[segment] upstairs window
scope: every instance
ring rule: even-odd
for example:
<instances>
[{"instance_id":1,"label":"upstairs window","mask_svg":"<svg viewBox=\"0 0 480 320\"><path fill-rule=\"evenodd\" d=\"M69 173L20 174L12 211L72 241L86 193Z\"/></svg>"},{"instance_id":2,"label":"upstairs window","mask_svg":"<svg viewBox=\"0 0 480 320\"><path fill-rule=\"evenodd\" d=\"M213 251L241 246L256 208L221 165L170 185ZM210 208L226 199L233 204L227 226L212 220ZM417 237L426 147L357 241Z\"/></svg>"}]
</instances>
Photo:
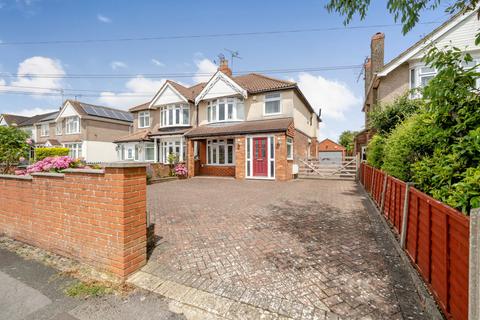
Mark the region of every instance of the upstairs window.
<instances>
[{"instance_id":1,"label":"upstairs window","mask_svg":"<svg viewBox=\"0 0 480 320\"><path fill-rule=\"evenodd\" d=\"M49 136L49 124L42 124L40 128L40 135L43 137Z\"/></svg>"},{"instance_id":2,"label":"upstairs window","mask_svg":"<svg viewBox=\"0 0 480 320\"><path fill-rule=\"evenodd\" d=\"M150 112L148 111L140 111L138 117L138 122L139 120L138 127L141 128L145 128L150 127Z\"/></svg>"},{"instance_id":3,"label":"upstairs window","mask_svg":"<svg viewBox=\"0 0 480 320\"><path fill-rule=\"evenodd\" d=\"M280 93L271 93L265 95L265 105L264 114L267 115L271 115L280 114L281 112L281 97Z\"/></svg>"},{"instance_id":4,"label":"upstairs window","mask_svg":"<svg viewBox=\"0 0 480 320\"><path fill-rule=\"evenodd\" d=\"M60 122L56 124L56 135L62 135L62 123L60 120Z\"/></svg>"},{"instance_id":5,"label":"upstairs window","mask_svg":"<svg viewBox=\"0 0 480 320\"><path fill-rule=\"evenodd\" d=\"M243 100L236 98L222 98L220 99L215 99L208 102L207 109L207 120L209 123L214 122L223 122L243 120L244 118L244 105Z\"/></svg>"},{"instance_id":6,"label":"upstairs window","mask_svg":"<svg viewBox=\"0 0 480 320\"><path fill-rule=\"evenodd\" d=\"M175 126L188 126L190 123L190 112L189 114L190 107L187 105L170 105L161 107L160 112L160 122L162 127Z\"/></svg>"},{"instance_id":7,"label":"upstairs window","mask_svg":"<svg viewBox=\"0 0 480 320\"><path fill-rule=\"evenodd\" d=\"M74 117L70 117L66 118L66 122L65 133L68 134L73 134L80 133L80 121L79 117L75 116Z\"/></svg>"}]
</instances>

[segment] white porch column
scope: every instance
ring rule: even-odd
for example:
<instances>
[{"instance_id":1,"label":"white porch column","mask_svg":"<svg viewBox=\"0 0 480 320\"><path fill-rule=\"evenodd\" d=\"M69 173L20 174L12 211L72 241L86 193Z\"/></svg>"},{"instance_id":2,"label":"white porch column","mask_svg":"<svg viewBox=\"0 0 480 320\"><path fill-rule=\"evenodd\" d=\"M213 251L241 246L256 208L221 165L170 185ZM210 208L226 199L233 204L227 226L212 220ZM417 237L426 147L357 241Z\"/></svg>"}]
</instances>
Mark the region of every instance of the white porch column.
<instances>
[{"instance_id":1,"label":"white porch column","mask_svg":"<svg viewBox=\"0 0 480 320\"><path fill-rule=\"evenodd\" d=\"M158 142L156 136L154 139L154 162L157 163L158 163Z\"/></svg>"},{"instance_id":2,"label":"white porch column","mask_svg":"<svg viewBox=\"0 0 480 320\"><path fill-rule=\"evenodd\" d=\"M183 135L180 139L180 156L179 154L180 161L184 162L187 159L183 159L183 145L184 139Z\"/></svg>"}]
</instances>

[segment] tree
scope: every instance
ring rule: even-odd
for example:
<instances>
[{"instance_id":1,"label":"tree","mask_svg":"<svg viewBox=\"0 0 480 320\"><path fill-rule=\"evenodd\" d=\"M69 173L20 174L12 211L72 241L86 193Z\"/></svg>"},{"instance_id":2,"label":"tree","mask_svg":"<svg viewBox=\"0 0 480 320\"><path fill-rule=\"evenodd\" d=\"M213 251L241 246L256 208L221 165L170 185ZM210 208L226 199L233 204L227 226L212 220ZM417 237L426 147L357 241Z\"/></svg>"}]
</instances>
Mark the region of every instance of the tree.
<instances>
[{"instance_id":1,"label":"tree","mask_svg":"<svg viewBox=\"0 0 480 320\"><path fill-rule=\"evenodd\" d=\"M395 22L400 21L402 25L402 30L404 34L408 33L418 22L420 17L421 11L426 10L433 10L437 8L442 1L440 0L386 0L388 10L393 16ZM344 24L349 24L355 15L358 15L362 21L366 16L371 0L330 0L326 7L329 12L336 12L345 17ZM480 0L453 0L445 10L446 13L451 14L463 11L474 11ZM476 45L480 44L480 31L476 36ZM480 16L480 9L478 9L479 18Z\"/></svg>"},{"instance_id":2,"label":"tree","mask_svg":"<svg viewBox=\"0 0 480 320\"><path fill-rule=\"evenodd\" d=\"M351 154L353 152L354 146L354 137L356 136L357 132L355 131L351 131L347 130L347 131L342 132L339 138L339 144L345 147L346 149L347 154Z\"/></svg>"},{"instance_id":3,"label":"tree","mask_svg":"<svg viewBox=\"0 0 480 320\"><path fill-rule=\"evenodd\" d=\"M27 157L30 147L27 142L28 136L25 132L15 127L0 126L0 164L2 173L6 174L12 171L13 166L22 160L21 158Z\"/></svg>"}]
</instances>

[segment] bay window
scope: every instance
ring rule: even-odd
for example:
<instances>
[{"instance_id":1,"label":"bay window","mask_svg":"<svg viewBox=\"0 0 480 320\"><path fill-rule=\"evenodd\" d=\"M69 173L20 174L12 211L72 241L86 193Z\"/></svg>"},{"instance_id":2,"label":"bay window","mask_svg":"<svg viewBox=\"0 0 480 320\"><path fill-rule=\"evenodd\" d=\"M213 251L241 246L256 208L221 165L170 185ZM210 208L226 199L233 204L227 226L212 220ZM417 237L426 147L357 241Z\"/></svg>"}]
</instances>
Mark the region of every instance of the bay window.
<instances>
[{"instance_id":1,"label":"bay window","mask_svg":"<svg viewBox=\"0 0 480 320\"><path fill-rule=\"evenodd\" d=\"M49 136L49 125L48 123L46 124L42 124L40 128L40 136L44 137Z\"/></svg>"},{"instance_id":2,"label":"bay window","mask_svg":"<svg viewBox=\"0 0 480 320\"><path fill-rule=\"evenodd\" d=\"M265 95L265 103L264 114L267 115L271 115L280 114L281 112L281 97L280 93L271 93Z\"/></svg>"},{"instance_id":3,"label":"bay window","mask_svg":"<svg viewBox=\"0 0 480 320\"><path fill-rule=\"evenodd\" d=\"M243 120L244 118L244 104L243 100L236 98L221 98L209 101L207 105L207 120L209 123L214 122L221 122Z\"/></svg>"},{"instance_id":4,"label":"bay window","mask_svg":"<svg viewBox=\"0 0 480 320\"><path fill-rule=\"evenodd\" d=\"M186 140L180 137L178 138L174 138L162 139L160 143L160 162L165 164L169 163L169 155L174 154L177 161L182 162L186 159L186 151L187 149L186 144Z\"/></svg>"},{"instance_id":5,"label":"bay window","mask_svg":"<svg viewBox=\"0 0 480 320\"><path fill-rule=\"evenodd\" d=\"M70 143L68 144L64 144L64 147L69 149L69 156L74 159L77 159L82 157L82 143Z\"/></svg>"},{"instance_id":6,"label":"bay window","mask_svg":"<svg viewBox=\"0 0 480 320\"><path fill-rule=\"evenodd\" d=\"M144 155L145 161L154 161L155 159L154 143L145 143L144 148Z\"/></svg>"},{"instance_id":7,"label":"bay window","mask_svg":"<svg viewBox=\"0 0 480 320\"><path fill-rule=\"evenodd\" d=\"M138 115L138 122L139 120L138 127L141 128L145 128L150 127L150 112L148 111L140 111Z\"/></svg>"},{"instance_id":8,"label":"bay window","mask_svg":"<svg viewBox=\"0 0 480 320\"><path fill-rule=\"evenodd\" d=\"M66 125L65 132L67 134L75 134L80 132L80 120L78 116L74 116L72 117L67 117L65 121L66 121Z\"/></svg>"},{"instance_id":9,"label":"bay window","mask_svg":"<svg viewBox=\"0 0 480 320\"><path fill-rule=\"evenodd\" d=\"M207 141L207 164L212 165L234 165L234 139L211 139Z\"/></svg>"},{"instance_id":10,"label":"bay window","mask_svg":"<svg viewBox=\"0 0 480 320\"><path fill-rule=\"evenodd\" d=\"M164 106L160 108L160 123L162 127L175 126L188 126L190 123L190 107L187 105L182 105L172 105Z\"/></svg>"}]
</instances>

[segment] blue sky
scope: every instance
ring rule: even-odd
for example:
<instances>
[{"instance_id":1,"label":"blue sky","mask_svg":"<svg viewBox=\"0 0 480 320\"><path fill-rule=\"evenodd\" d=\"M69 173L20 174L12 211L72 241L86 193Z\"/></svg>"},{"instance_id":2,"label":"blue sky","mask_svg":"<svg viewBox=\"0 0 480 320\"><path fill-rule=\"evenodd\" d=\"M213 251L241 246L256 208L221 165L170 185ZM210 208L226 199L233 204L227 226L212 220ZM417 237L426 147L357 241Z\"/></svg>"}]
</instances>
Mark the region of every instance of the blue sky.
<instances>
[{"instance_id":1,"label":"blue sky","mask_svg":"<svg viewBox=\"0 0 480 320\"><path fill-rule=\"evenodd\" d=\"M215 69L213 62L221 52L228 56L225 48L238 50L243 59L234 61L234 71L277 69L297 69L334 66L360 65L369 54L370 37L377 31L385 32L385 58L387 62L448 18L441 7L435 12L424 12L421 22L437 21L437 24L420 24L404 37L399 26L269 35L99 43L30 45L5 45L10 42L96 39L249 32L300 29L343 27L343 18L324 9L325 1L314 0L294 1L254 0L232 1L203 1L169 0L159 1L19 0L0 0L0 91L0 113L32 114L59 108L62 97L33 95L32 93L50 91L42 89L6 87L10 85L25 87L65 88L66 98L77 98L82 101L125 108L147 100L163 82L163 78L147 79L142 74L160 74L187 73L189 77L171 78L185 84L191 84L203 77L194 76L211 72ZM336 138L345 129L359 130L363 125L362 105L364 80L357 81L359 69L294 73L284 73L273 75L280 78L295 80L315 107L323 109L322 137ZM353 20L350 26L365 26L393 24L393 19L387 12L384 1L375 1L364 21ZM52 79L32 79L11 74L30 73L64 74L64 77ZM80 74L98 74L129 75L125 78L108 79L74 78L68 77Z\"/></svg>"}]
</instances>

